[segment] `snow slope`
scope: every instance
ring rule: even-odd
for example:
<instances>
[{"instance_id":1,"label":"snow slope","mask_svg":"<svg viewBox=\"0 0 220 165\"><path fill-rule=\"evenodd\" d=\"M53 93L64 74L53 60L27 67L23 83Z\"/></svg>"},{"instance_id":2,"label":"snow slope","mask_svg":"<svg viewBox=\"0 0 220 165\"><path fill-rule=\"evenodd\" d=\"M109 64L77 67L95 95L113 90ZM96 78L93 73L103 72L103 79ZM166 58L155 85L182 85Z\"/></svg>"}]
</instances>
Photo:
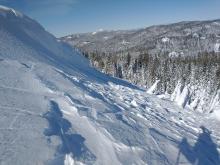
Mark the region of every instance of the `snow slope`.
<instances>
[{"instance_id":1,"label":"snow slope","mask_svg":"<svg viewBox=\"0 0 220 165\"><path fill-rule=\"evenodd\" d=\"M136 164L162 165L181 164L216 165L220 164L219 152L220 144L220 134L219 121L212 115L205 116L201 113L183 109L171 102L149 94L144 90L127 82L107 76L90 67L88 61L67 46L59 42L36 22L25 16L18 16L10 9L0 7L0 44L0 144L0 164L6 165L11 164L25 165L34 164L63 164L67 165L78 164L95 164L99 165Z\"/></svg>"}]
</instances>

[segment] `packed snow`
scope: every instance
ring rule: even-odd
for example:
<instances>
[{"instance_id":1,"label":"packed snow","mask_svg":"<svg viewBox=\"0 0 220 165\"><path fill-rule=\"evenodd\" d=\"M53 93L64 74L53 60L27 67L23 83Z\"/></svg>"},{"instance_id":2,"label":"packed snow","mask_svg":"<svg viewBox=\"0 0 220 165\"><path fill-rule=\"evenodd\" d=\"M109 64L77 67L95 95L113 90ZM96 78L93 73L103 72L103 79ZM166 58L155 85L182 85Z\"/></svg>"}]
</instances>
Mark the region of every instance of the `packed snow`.
<instances>
[{"instance_id":1,"label":"packed snow","mask_svg":"<svg viewBox=\"0 0 220 165\"><path fill-rule=\"evenodd\" d=\"M37 23L25 18L22 23L9 28L5 25L13 25L13 21L0 16L1 27L0 32L1 36L0 43L0 117L0 164L26 165L35 164L51 164L80 165L84 164L111 165L125 164L150 165L194 164L203 165L219 165L220 134L219 121L211 115L206 115L202 113L184 109L175 103L165 99L161 99L148 93L153 93L153 88L147 91L122 80L110 77L97 71L89 66L89 62L82 56L61 42L57 42L55 37L49 34ZM173 96L173 101L177 98L187 98L187 89L177 89ZM180 105L185 105L183 100ZM24 22L27 26L23 27Z\"/></svg>"},{"instance_id":2,"label":"packed snow","mask_svg":"<svg viewBox=\"0 0 220 165\"><path fill-rule=\"evenodd\" d=\"M167 37L164 37L164 39L163 37L161 41L164 43L166 43L170 41L171 40Z\"/></svg>"},{"instance_id":3,"label":"packed snow","mask_svg":"<svg viewBox=\"0 0 220 165\"><path fill-rule=\"evenodd\" d=\"M68 36L67 39L72 39L72 36Z\"/></svg>"},{"instance_id":4,"label":"packed snow","mask_svg":"<svg viewBox=\"0 0 220 165\"><path fill-rule=\"evenodd\" d=\"M169 53L169 57L178 57L179 55L180 54L174 51Z\"/></svg>"},{"instance_id":5,"label":"packed snow","mask_svg":"<svg viewBox=\"0 0 220 165\"><path fill-rule=\"evenodd\" d=\"M110 38L108 36L104 36L103 39L106 40Z\"/></svg>"},{"instance_id":6,"label":"packed snow","mask_svg":"<svg viewBox=\"0 0 220 165\"><path fill-rule=\"evenodd\" d=\"M96 35L97 33L102 32L105 30L103 29L98 29L98 31L93 32L92 35Z\"/></svg>"},{"instance_id":7,"label":"packed snow","mask_svg":"<svg viewBox=\"0 0 220 165\"><path fill-rule=\"evenodd\" d=\"M148 94L153 94L156 90L157 86L159 82L159 80L156 80L155 82L147 91Z\"/></svg>"},{"instance_id":8,"label":"packed snow","mask_svg":"<svg viewBox=\"0 0 220 165\"><path fill-rule=\"evenodd\" d=\"M129 42L125 40L124 39L121 43L122 45L126 45L130 43Z\"/></svg>"},{"instance_id":9,"label":"packed snow","mask_svg":"<svg viewBox=\"0 0 220 165\"><path fill-rule=\"evenodd\" d=\"M220 23L218 22L213 22L213 25L220 26Z\"/></svg>"}]
</instances>

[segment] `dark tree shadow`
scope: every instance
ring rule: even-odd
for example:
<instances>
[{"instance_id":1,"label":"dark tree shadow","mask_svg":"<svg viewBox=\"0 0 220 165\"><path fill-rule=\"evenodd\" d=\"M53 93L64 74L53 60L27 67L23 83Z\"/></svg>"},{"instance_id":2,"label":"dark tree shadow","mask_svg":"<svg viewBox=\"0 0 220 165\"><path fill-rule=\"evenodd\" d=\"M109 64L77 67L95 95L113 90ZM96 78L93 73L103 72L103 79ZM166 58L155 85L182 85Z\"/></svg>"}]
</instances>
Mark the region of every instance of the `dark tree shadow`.
<instances>
[{"instance_id":1,"label":"dark tree shadow","mask_svg":"<svg viewBox=\"0 0 220 165\"><path fill-rule=\"evenodd\" d=\"M192 164L199 165L220 165L220 159L219 154L217 148L217 146L213 141L210 135L211 133L208 129L203 126L199 127L201 128L203 132L199 135L197 141L194 146L191 146L188 142L186 138L183 138L180 144L179 145L179 153L177 158L176 165L178 165L180 160L180 155L183 154L188 161Z\"/></svg>"},{"instance_id":2,"label":"dark tree shadow","mask_svg":"<svg viewBox=\"0 0 220 165\"><path fill-rule=\"evenodd\" d=\"M57 152L55 156L60 159L61 159L59 164L63 164L65 157L66 154L71 154L74 159L78 160L85 161L84 163L92 162L96 160L96 156L86 147L84 143L86 139L79 134L73 134L71 130L72 126L70 122L64 118L62 113L57 103L51 100L50 105L50 111L44 114L44 118L48 119L49 124L49 128L45 129L44 131L44 135L48 137L48 143L50 143L50 137L53 136L57 136L59 137L61 141L61 146L60 144L57 148ZM52 164L54 163L50 163L48 164ZM58 160L54 161L57 162L57 161Z\"/></svg>"}]
</instances>

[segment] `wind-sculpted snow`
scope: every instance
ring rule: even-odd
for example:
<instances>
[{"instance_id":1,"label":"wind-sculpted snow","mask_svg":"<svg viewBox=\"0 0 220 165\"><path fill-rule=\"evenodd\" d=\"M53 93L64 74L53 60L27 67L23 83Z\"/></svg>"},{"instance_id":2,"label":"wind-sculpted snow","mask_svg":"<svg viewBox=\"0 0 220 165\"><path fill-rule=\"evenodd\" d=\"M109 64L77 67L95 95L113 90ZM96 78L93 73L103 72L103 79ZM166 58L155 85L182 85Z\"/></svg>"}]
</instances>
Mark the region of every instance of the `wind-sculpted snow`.
<instances>
[{"instance_id":1,"label":"wind-sculpted snow","mask_svg":"<svg viewBox=\"0 0 220 165\"><path fill-rule=\"evenodd\" d=\"M0 117L1 127L1 154L0 158L1 164L30 164L30 162L48 164L61 164L73 162L77 164L161 164L175 164L176 162L190 164L200 160L206 164L220 164L218 151L220 143L218 122L215 118L209 117L204 117L201 113L184 110L175 105L171 102L149 95L145 91L125 86L119 82L118 83L108 82L101 82L85 77L84 72L73 72L70 74L45 64L36 64L31 68L25 66L29 64L26 64L8 60L2 60L0 67L0 95L1 101L0 105L1 113ZM199 126L203 125L210 133L204 135L205 140L197 140L203 133ZM199 149L193 149L194 145L199 147ZM190 156L188 150L193 150ZM208 148L209 155L204 148Z\"/></svg>"},{"instance_id":2,"label":"wind-sculpted snow","mask_svg":"<svg viewBox=\"0 0 220 165\"><path fill-rule=\"evenodd\" d=\"M147 94L147 91L122 80L110 77L99 72L89 66L88 61L74 51L71 53L69 49L61 43L53 42L61 47L69 53L57 54L51 54L46 51L45 54L41 54L41 47L32 45L32 47L21 40L15 37L20 46L16 45L14 50L20 50L20 52L5 54L1 50L0 60L0 164L7 165L53 164L58 165L62 164L69 165L78 164L113 165L128 164L146 165L144 164L155 165L193 164L204 165L216 165L220 164L219 156L220 142L220 138L219 121L213 115L205 116L199 112L191 111L181 108L170 101ZM7 40L11 37L5 39L8 44L16 40ZM22 50L34 50L35 53L27 52ZM18 48L22 45L21 49Z\"/></svg>"},{"instance_id":3,"label":"wind-sculpted snow","mask_svg":"<svg viewBox=\"0 0 220 165\"><path fill-rule=\"evenodd\" d=\"M49 124L49 128L45 129L44 133L48 138L49 136L48 141L50 144L50 137L53 136L58 136L61 140L61 145L57 147L57 151L56 155L57 159L54 160L50 163L56 163L60 161L61 165L63 163L65 159L65 155L72 154L73 158L76 159L81 159L89 164L91 164L96 158L87 148L84 144L84 143L86 139L79 134L73 132L74 130L71 125L71 123L67 120L63 118L63 116L62 112L59 108L58 104L54 101L50 101L50 106L51 110L43 115L48 120ZM63 156L62 160L61 158L62 154Z\"/></svg>"}]
</instances>

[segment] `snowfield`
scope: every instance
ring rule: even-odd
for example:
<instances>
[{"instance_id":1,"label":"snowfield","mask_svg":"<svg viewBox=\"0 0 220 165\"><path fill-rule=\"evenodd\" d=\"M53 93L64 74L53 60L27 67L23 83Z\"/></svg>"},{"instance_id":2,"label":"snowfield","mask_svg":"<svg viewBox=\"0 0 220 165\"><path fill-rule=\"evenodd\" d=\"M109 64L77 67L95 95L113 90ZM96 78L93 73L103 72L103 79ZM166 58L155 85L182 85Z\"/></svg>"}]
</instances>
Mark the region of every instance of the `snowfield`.
<instances>
[{"instance_id":1,"label":"snowfield","mask_svg":"<svg viewBox=\"0 0 220 165\"><path fill-rule=\"evenodd\" d=\"M89 62L69 47L59 42L36 22L25 16L19 17L12 15L12 9L0 10L0 32L1 36L0 43L0 137L0 164L5 165L55 164L76 165L88 164L103 165L134 165L177 165L186 164L209 165L220 165L219 153L220 149L220 121L212 114L206 114L182 108L177 104L150 94L154 89L147 91L122 80L110 77L99 72L89 66ZM181 106L185 100L180 100Z\"/></svg>"}]
</instances>

